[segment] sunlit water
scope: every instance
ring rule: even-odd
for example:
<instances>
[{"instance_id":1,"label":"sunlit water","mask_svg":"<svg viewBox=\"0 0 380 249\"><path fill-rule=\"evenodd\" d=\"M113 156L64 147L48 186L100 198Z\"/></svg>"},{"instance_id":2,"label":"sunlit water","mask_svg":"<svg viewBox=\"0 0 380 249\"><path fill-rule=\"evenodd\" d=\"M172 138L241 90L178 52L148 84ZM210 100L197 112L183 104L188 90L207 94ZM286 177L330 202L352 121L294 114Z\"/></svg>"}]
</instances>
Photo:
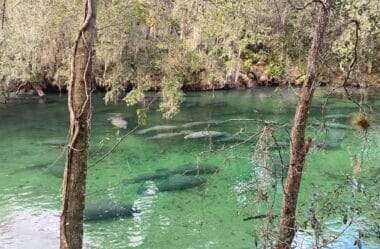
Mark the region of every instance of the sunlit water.
<instances>
[{"instance_id":1,"label":"sunlit water","mask_svg":"<svg viewBox=\"0 0 380 249\"><path fill-rule=\"evenodd\" d=\"M163 248L167 249L226 248L240 249L262 247L264 228L268 228L268 218L243 221L247 217L265 214L272 208L274 216L279 213L282 197L282 184L279 177L281 169L278 150L266 150L265 141L274 146L269 128L262 134L263 120L275 122L279 125L268 125L275 131L273 135L280 145L288 140L289 127L294 114L296 99L292 91L275 91L271 89L256 89L249 91L187 93L180 112L171 120L163 120L157 109L157 102L149 107L146 127L139 127L122 141L110 155L99 161L113 147L115 143L137 125L136 110L145 106L127 107L122 103L105 106L100 95L94 95L94 111L91 130L90 165L88 176L87 202L108 199L132 204L141 211L130 218L86 223L85 228L85 248ZM327 248L359 248L354 242L360 237L363 249L379 248L379 207L380 139L376 124L365 134L354 129L350 122L350 117L359 110L356 104L335 96L325 101L326 91L317 92L310 115L310 123L316 123L325 121L350 126L324 129L317 125L309 126L308 135L335 148L311 148L308 155L299 200L299 228L294 245L298 248L310 248L316 243L315 230L310 225L302 227L314 209L322 228L318 243L322 244L331 240L335 243L327 243ZM59 219L61 200L61 171L68 128L68 117L66 96L48 96L48 103L27 101L0 106L0 248L59 248ZM220 167L220 172L205 176L208 182L205 186L179 191L158 193L156 180L133 184L122 184L123 180L128 179L163 168L170 169L187 163L204 163ZM183 139L190 131L216 131L234 134L239 137L238 141L220 141L211 138ZM374 119L379 118L380 94L370 93L362 100L373 108ZM138 134L142 130L158 125L171 125L175 128ZM288 149L286 145L280 150L284 161L288 158ZM347 224L341 220L345 207L349 215ZM141 184L148 188L144 193L140 193ZM276 228L267 239L275 237ZM351 183L353 178L360 182L356 185ZM202 124L191 123L198 121L209 121ZM360 207L359 211L351 212L354 207ZM354 156L361 166L355 166ZM276 217L272 225L279 223ZM156 136L163 133L172 133L168 135Z\"/></svg>"}]
</instances>

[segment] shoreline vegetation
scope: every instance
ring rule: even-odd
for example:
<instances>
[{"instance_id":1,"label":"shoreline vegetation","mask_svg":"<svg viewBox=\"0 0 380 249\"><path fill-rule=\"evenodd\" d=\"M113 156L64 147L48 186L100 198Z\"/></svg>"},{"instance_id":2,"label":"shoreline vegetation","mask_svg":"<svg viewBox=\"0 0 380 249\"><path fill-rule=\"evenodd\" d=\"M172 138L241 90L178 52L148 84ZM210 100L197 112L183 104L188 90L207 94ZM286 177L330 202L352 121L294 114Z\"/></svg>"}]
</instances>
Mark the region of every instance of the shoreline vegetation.
<instances>
[{"instance_id":1,"label":"shoreline vegetation","mask_svg":"<svg viewBox=\"0 0 380 249\"><path fill-rule=\"evenodd\" d=\"M282 82L276 79L272 80L266 81L258 81L253 84L247 85L227 83L223 84L204 84L198 83L182 85L184 86L180 89L184 92L220 91L247 90L257 88L263 88L270 87L268 88L285 87L297 89L301 89L302 84L297 84L294 82ZM44 86L40 85L33 87L32 85L24 84L22 88L15 89L5 92L0 92L0 104L6 104L12 101L10 100L29 98L44 99L46 94L56 94L67 93L66 88L59 88L49 83L45 83ZM351 89L367 88L376 90L380 90L380 84L371 84L355 82L351 82L344 87ZM322 81L318 83L318 87L323 88L333 88L337 90L344 88L342 83L334 83ZM107 93L107 89L97 85L95 92ZM161 87L154 87L146 91L149 92L161 92ZM130 87L123 90L126 94L131 91ZM380 81L380 74L379 79Z\"/></svg>"},{"instance_id":2,"label":"shoreline vegetation","mask_svg":"<svg viewBox=\"0 0 380 249\"><path fill-rule=\"evenodd\" d=\"M131 105L139 101L147 90L161 91L162 101L159 108L169 117L177 111L176 105L181 99L184 91L248 89L258 86L302 86L306 77L307 56L312 43L312 32L317 12L317 5L299 10L288 1L216 1L141 1L100 2L98 7L97 38L94 42L94 61L92 66L93 76L90 81L106 93L105 102L115 101L121 98ZM10 92L22 93L35 92L42 97L47 92L63 92L70 79L70 68L73 40L77 32L77 17L80 13L81 4L62 1L47 3L30 2L21 5L16 1L8 0L4 2L2 25L0 32L0 96L6 97ZM326 52L317 78L320 86L341 86L348 74L350 79L345 85L355 87L380 87L380 33L378 5L377 1L338 1L334 5L325 41ZM353 23L360 24L360 30L357 34Z\"/></svg>"}]
</instances>

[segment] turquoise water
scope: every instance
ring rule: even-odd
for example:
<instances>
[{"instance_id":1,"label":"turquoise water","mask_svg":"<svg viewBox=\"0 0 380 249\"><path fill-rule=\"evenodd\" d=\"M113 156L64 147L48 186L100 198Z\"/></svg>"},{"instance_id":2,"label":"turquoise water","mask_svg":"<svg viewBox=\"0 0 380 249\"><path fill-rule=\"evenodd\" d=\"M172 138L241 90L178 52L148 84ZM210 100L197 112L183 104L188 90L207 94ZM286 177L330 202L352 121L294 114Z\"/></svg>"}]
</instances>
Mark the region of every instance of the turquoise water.
<instances>
[{"instance_id":1,"label":"turquoise water","mask_svg":"<svg viewBox=\"0 0 380 249\"><path fill-rule=\"evenodd\" d=\"M86 223L85 228L85 248L227 248L255 248L265 242L263 235L264 231L272 231L268 237L269 241L275 237L277 218L272 223L266 218L243 221L247 217L265 214L271 209L274 215L279 213L282 197L281 171L279 151L269 148L274 146L273 136L280 145L286 144L280 151L284 162L288 157L288 149L286 145L295 108L296 98L292 91L268 89L256 89L249 91L187 93L179 114L171 120L163 120L155 102L148 110L146 127L137 127L136 110L144 106L127 107L122 103L105 105L100 94L94 96L94 111L91 130L87 201L110 200L132 204L141 211L130 218ZM326 147L314 146L309 152L304 173L298 211L300 228L294 245L298 248L311 248L315 242L315 233L310 225L303 227L304 223L314 214L321 227L320 244L345 231L327 248L357 248L353 243L359 238L364 248L379 248L380 199L379 195L380 159L379 146L380 138L376 121L367 133L360 132L351 125L350 119L358 109L356 105L337 94L329 98L324 107L326 91L317 92L310 115L308 135ZM65 96L50 95L48 102L26 101L0 106L0 248L58 248L61 199L62 169L68 126L68 114ZM173 169L187 163L209 164L220 167L219 173L206 175L207 185L180 191L138 194L142 184L154 190L159 181L123 184L123 180L129 179L161 169ZM372 107L374 120L379 117L380 94L369 91L355 97ZM183 139L191 131L217 131L234 135L215 138ZM128 127L118 129L111 124L114 119L128 121ZM149 131L145 133L140 131L159 125L176 126L166 130ZM337 128L318 125L322 122L346 125ZM153 137L163 133L172 133L166 138ZM349 227L342 220L343 214L347 215ZM113 150L114 145L121 139L121 143ZM193 124L199 121L208 121L202 124ZM100 161L111 150L111 154ZM125 137L133 129L137 130Z\"/></svg>"}]
</instances>

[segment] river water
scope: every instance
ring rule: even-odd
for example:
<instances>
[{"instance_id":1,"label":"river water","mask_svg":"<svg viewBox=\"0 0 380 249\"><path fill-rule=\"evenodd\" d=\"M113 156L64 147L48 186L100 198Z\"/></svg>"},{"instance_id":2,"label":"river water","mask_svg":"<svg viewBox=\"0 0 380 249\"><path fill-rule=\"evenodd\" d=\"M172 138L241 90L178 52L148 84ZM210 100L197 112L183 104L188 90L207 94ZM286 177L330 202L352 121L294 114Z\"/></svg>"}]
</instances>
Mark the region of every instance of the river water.
<instances>
[{"instance_id":1,"label":"river water","mask_svg":"<svg viewBox=\"0 0 380 249\"><path fill-rule=\"evenodd\" d=\"M103 200L128 203L141 211L132 217L85 223L85 248L162 248L169 249L186 248L190 249L203 248L233 249L259 248L275 237L277 218L281 204L283 182L281 177L287 170L280 164L287 165L290 125L294 114L297 97L292 90L259 89L245 91L187 93L179 113L171 120L165 120L157 110L159 98L151 104L147 112L146 125L137 127L137 110L145 107L142 103L129 108L123 103L105 105L100 94L94 95L94 110L91 130L87 196L87 203ZM380 209L379 184L380 176L379 130L375 120L379 118L380 94L369 90L353 96L368 110L372 109L373 123L367 132L359 131L350 121L358 110L358 105L344 98L341 92L335 93L326 100L327 90L317 91L312 106L307 134L315 141L308 154L299 199L298 221L299 227L294 244L295 248L311 248L316 244L327 244L327 248L358 248L358 242L364 249L380 248ZM30 100L0 106L0 248L59 248L59 218L61 203L62 168L64 163L64 147L67 139L68 119L66 96L48 95L46 103ZM173 169L188 163L217 166L220 170L216 173L203 176L208 182L201 186L177 191L159 192L155 191L160 181L124 182L159 169ZM191 132L200 132L205 136L224 132L219 137L183 138ZM141 194L142 185L153 191ZM269 211L274 215L272 219L264 217ZM157 126L172 126L149 130L145 130ZM154 99L153 95L146 99L147 103ZM249 219L258 215L263 217L255 219Z\"/></svg>"}]
</instances>

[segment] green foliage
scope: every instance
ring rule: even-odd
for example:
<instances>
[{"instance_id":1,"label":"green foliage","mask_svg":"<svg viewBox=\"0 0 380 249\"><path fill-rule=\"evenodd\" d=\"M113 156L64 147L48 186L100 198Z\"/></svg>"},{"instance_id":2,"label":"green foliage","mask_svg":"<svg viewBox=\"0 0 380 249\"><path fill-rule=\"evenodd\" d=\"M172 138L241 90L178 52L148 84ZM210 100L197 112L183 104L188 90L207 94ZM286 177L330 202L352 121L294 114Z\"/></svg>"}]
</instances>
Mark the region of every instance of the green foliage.
<instances>
[{"instance_id":1,"label":"green foliage","mask_svg":"<svg viewBox=\"0 0 380 249\"><path fill-rule=\"evenodd\" d=\"M311 38L316 8L311 7L301 11L296 11L290 7L288 1L245 0L241 1L189 1L181 0L171 1L128 0L124 1L100 1L97 16L98 35L94 67L96 82L109 91L105 97L106 101L117 101L122 95L128 104L133 104L142 99L145 91L151 89L162 90L163 100L161 108L169 117L178 110L178 104L182 99L181 89L183 85L200 83L200 73L204 77L201 83L212 89L214 83L223 83L238 70L248 72L252 65L260 65L266 68L265 72L269 78L281 78L293 67L305 72L306 56L311 44ZM8 0L5 26L0 32L0 79L1 89L10 88L20 81L30 81L34 85L46 78L63 88L69 78L71 47L77 25L74 20L81 8L79 1L69 2L61 0L55 1L30 1L22 4L14 0ZM332 50L324 64L328 68L336 70L340 67L346 69L352 57L353 41L355 33L353 27L341 25L353 18L358 19L361 25L358 73L364 70L370 65L375 69L379 67L377 54L379 50L379 14L375 0L361 0L352 2L344 1L335 1L328 38ZM134 89L124 97L126 88Z\"/></svg>"},{"instance_id":2,"label":"green foliage","mask_svg":"<svg viewBox=\"0 0 380 249\"><path fill-rule=\"evenodd\" d=\"M33 85L37 85L41 83L43 80L43 75L41 71L34 71L33 73L32 71L29 79L29 82Z\"/></svg>"},{"instance_id":3,"label":"green foliage","mask_svg":"<svg viewBox=\"0 0 380 249\"><path fill-rule=\"evenodd\" d=\"M138 109L136 110L136 114L138 118L138 123L144 126L147 125L147 110L146 108L144 109Z\"/></svg>"},{"instance_id":4,"label":"green foliage","mask_svg":"<svg viewBox=\"0 0 380 249\"><path fill-rule=\"evenodd\" d=\"M267 69L264 72L268 77L273 78L282 76L284 73L283 66L275 62L270 62Z\"/></svg>"}]
</instances>

